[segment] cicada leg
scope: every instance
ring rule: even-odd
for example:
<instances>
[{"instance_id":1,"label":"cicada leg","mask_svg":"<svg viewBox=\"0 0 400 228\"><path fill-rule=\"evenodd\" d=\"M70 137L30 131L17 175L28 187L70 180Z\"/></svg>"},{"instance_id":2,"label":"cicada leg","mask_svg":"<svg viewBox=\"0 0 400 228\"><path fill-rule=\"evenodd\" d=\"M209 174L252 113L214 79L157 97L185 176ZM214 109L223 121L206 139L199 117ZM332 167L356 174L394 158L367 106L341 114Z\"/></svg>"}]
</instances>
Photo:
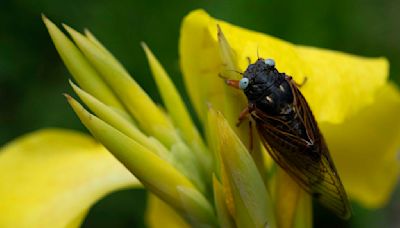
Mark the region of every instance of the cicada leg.
<instances>
[{"instance_id":1,"label":"cicada leg","mask_svg":"<svg viewBox=\"0 0 400 228\"><path fill-rule=\"evenodd\" d=\"M239 127L242 122L246 119L249 119L249 151L251 152L253 148L253 138L252 123L251 119L248 118L248 116L253 110L253 106L254 105L250 104L240 113L236 126Z\"/></svg>"},{"instance_id":2,"label":"cicada leg","mask_svg":"<svg viewBox=\"0 0 400 228\"><path fill-rule=\"evenodd\" d=\"M236 124L237 127L239 127L242 122L246 119L247 119L250 112L248 111L250 110L249 107L246 107L246 108L242 110L239 116L238 121Z\"/></svg>"},{"instance_id":3,"label":"cicada leg","mask_svg":"<svg viewBox=\"0 0 400 228\"><path fill-rule=\"evenodd\" d=\"M246 58L248 62L248 65L252 64L251 63L251 59L248 55Z\"/></svg>"},{"instance_id":4,"label":"cicada leg","mask_svg":"<svg viewBox=\"0 0 400 228\"><path fill-rule=\"evenodd\" d=\"M252 122L249 118L249 152L251 153L253 149L253 131Z\"/></svg>"},{"instance_id":5,"label":"cicada leg","mask_svg":"<svg viewBox=\"0 0 400 228\"><path fill-rule=\"evenodd\" d=\"M299 84L296 82L295 81L296 86L298 86L300 88L305 85L308 80L308 78L306 77L304 77L302 82Z\"/></svg>"},{"instance_id":6,"label":"cicada leg","mask_svg":"<svg viewBox=\"0 0 400 228\"><path fill-rule=\"evenodd\" d=\"M224 80L227 85L232 87L236 89L240 89L239 84L239 80L237 80L229 79L221 74L218 74L219 77L223 79L224 79ZM238 73L240 73L239 71Z\"/></svg>"},{"instance_id":7,"label":"cicada leg","mask_svg":"<svg viewBox=\"0 0 400 228\"><path fill-rule=\"evenodd\" d=\"M295 81L293 79L291 76L287 76L287 75L285 76L288 81L292 81L293 80L293 82L296 86L300 88L305 85L308 80L308 78L306 77L304 77L302 82L300 84Z\"/></svg>"}]
</instances>

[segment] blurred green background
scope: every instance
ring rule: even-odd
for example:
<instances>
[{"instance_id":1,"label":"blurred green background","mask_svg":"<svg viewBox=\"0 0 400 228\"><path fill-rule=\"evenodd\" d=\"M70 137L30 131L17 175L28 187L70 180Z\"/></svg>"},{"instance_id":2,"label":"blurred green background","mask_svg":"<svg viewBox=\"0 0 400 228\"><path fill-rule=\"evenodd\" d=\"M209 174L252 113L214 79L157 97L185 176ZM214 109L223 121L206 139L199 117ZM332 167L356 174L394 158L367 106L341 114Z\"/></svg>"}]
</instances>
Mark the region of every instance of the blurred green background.
<instances>
[{"instance_id":1,"label":"blurred green background","mask_svg":"<svg viewBox=\"0 0 400 228\"><path fill-rule=\"evenodd\" d=\"M201 1L188 0L184 1L170 0L137 1L131 0L114 1L40 0L36 1L22 0L0 0L0 145L24 133L47 127L60 127L85 131L61 95L64 92L71 92L67 82L70 76L60 59L41 20L41 12L57 24L65 23L81 31L85 28L89 28L121 62L150 95L158 102L160 101L139 43L144 40L156 54L180 89L185 94L179 68L178 47L179 30L181 19L190 11L197 8L204 8L213 16L247 28L270 34L295 43L333 49L365 56L386 56L391 63L390 74L392 80L398 83L400 78L400 1L390 0L283 1L276 0L218 1L205 0ZM125 190L110 195L94 206L82 227L144 227L143 216L147 194L142 190ZM398 189L390 204L381 210L369 211L354 204L354 218L347 222L341 221L316 205L315 227L400 227L400 193Z\"/></svg>"}]
</instances>

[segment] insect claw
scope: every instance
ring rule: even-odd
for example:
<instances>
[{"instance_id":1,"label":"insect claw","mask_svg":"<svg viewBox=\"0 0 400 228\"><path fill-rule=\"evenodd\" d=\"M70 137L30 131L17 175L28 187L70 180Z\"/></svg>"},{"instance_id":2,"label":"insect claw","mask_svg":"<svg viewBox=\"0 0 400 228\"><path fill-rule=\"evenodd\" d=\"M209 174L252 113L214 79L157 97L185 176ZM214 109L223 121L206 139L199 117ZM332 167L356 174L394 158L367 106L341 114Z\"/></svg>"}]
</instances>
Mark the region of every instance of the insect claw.
<instances>
[{"instance_id":1,"label":"insect claw","mask_svg":"<svg viewBox=\"0 0 400 228\"><path fill-rule=\"evenodd\" d=\"M308 80L308 78L306 77L304 77L302 82L300 83L298 83L294 81L294 84L298 87L300 88L305 85ZM288 80L292 80L292 77L288 76L290 79Z\"/></svg>"},{"instance_id":2,"label":"insect claw","mask_svg":"<svg viewBox=\"0 0 400 228\"><path fill-rule=\"evenodd\" d=\"M236 124L235 123L236 127L239 127L245 119L247 117L239 117Z\"/></svg>"},{"instance_id":3,"label":"insect claw","mask_svg":"<svg viewBox=\"0 0 400 228\"><path fill-rule=\"evenodd\" d=\"M292 77L290 76L285 75L285 79L289 81L293 80L293 81L296 86L300 88L305 85L308 80L308 78L306 76L304 77L302 82L300 83L296 83L298 82L294 81Z\"/></svg>"},{"instance_id":4,"label":"insect claw","mask_svg":"<svg viewBox=\"0 0 400 228\"><path fill-rule=\"evenodd\" d=\"M307 76L306 75L303 79L303 81L299 84L296 83L297 86L300 87L304 86L308 80Z\"/></svg>"},{"instance_id":5,"label":"insect claw","mask_svg":"<svg viewBox=\"0 0 400 228\"><path fill-rule=\"evenodd\" d=\"M290 81L293 79L291 76L285 75L285 78Z\"/></svg>"},{"instance_id":6,"label":"insect claw","mask_svg":"<svg viewBox=\"0 0 400 228\"><path fill-rule=\"evenodd\" d=\"M246 58L248 62L248 64L251 64L251 59L248 55Z\"/></svg>"},{"instance_id":7,"label":"insect claw","mask_svg":"<svg viewBox=\"0 0 400 228\"><path fill-rule=\"evenodd\" d=\"M243 110L242 111L239 116L238 121L236 124L237 127L239 127L242 122L248 117L249 111L249 107L247 107Z\"/></svg>"}]
</instances>

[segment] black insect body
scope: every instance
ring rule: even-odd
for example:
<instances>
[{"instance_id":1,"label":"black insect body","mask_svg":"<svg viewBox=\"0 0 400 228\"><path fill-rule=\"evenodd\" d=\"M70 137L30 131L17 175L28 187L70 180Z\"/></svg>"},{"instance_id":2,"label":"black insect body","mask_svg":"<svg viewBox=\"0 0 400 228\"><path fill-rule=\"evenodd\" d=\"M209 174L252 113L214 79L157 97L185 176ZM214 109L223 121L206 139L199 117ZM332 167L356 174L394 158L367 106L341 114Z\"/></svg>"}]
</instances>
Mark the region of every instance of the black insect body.
<instances>
[{"instance_id":1,"label":"black insect body","mask_svg":"<svg viewBox=\"0 0 400 228\"><path fill-rule=\"evenodd\" d=\"M259 58L254 64L250 64L244 73L242 80L226 80L227 84L243 90L248 100L248 107L240 114L239 123L249 114L255 122L260 137L267 150L276 163L281 167L306 191L324 206L331 210L340 217L346 219L351 216L351 208L345 191L329 153L326 143L320 131L310 108L293 79L284 73L278 72L272 59L265 59Z\"/></svg>"}]
</instances>

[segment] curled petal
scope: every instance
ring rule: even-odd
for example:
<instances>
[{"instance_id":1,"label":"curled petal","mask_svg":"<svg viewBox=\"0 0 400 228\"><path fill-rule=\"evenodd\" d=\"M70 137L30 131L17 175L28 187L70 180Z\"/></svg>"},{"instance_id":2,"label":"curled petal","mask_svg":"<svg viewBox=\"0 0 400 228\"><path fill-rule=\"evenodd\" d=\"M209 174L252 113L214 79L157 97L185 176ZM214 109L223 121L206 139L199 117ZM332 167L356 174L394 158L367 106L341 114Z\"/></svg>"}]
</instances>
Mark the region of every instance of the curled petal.
<instances>
[{"instance_id":1,"label":"curled petal","mask_svg":"<svg viewBox=\"0 0 400 228\"><path fill-rule=\"evenodd\" d=\"M107 194L118 189L141 186L136 178L102 146L90 137L80 133L68 130L48 129L31 133L14 140L0 149L0 179L1 183L0 190L0 227L78 227L89 209L94 203Z\"/></svg>"}]
</instances>

